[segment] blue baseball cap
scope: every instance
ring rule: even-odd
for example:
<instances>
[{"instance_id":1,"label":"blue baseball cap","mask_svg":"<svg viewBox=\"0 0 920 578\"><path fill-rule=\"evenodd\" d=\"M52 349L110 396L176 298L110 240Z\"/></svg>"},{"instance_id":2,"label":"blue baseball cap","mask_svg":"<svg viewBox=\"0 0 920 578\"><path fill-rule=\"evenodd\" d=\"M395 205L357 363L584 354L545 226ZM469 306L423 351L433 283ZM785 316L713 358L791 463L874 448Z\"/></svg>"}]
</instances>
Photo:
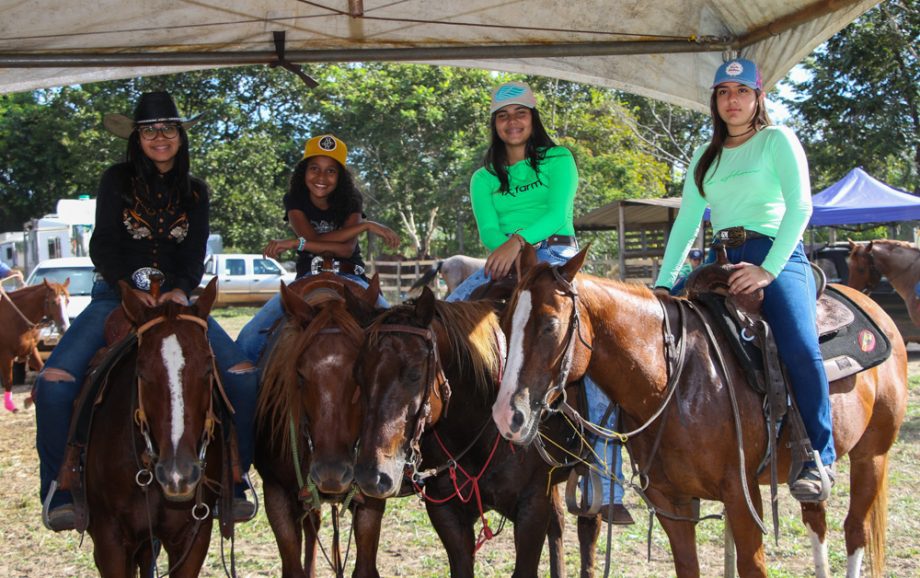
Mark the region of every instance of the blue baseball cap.
<instances>
[{"instance_id":1,"label":"blue baseball cap","mask_svg":"<svg viewBox=\"0 0 920 578\"><path fill-rule=\"evenodd\" d=\"M691 249L688 254L688 258L694 260L702 260L702 251L699 249Z\"/></svg>"},{"instance_id":2,"label":"blue baseball cap","mask_svg":"<svg viewBox=\"0 0 920 578\"><path fill-rule=\"evenodd\" d=\"M536 104L535 97L530 87L524 82L513 81L502 84L493 91L490 109L490 114L493 114L500 109L509 105L516 104L524 106L531 109L535 108Z\"/></svg>"},{"instance_id":3,"label":"blue baseball cap","mask_svg":"<svg viewBox=\"0 0 920 578\"><path fill-rule=\"evenodd\" d=\"M755 89L762 89L763 85L761 75L754 62L746 59L734 59L726 62L721 65L716 72L711 88L714 88L720 84L727 82L734 82L742 84Z\"/></svg>"}]
</instances>

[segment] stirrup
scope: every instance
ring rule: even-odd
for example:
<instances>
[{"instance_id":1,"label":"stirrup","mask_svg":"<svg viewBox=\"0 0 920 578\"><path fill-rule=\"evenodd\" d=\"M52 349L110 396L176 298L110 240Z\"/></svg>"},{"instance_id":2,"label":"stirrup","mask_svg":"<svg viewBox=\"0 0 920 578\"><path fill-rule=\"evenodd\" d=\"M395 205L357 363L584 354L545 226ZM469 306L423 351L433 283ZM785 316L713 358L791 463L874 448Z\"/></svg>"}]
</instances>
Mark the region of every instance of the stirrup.
<instances>
[{"instance_id":1,"label":"stirrup","mask_svg":"<svg viewBox=\"0 0 920 578\"><path fill-rule=\"evenodd\" d=\"M573 468L569 475L566 487L566 505L569 513L579 516L590 517L598 514L603 504L602 482L599 474L589 467L586 474L580 475L577 468ZM575 498L578 486L582 486L582 493L580 502ZM590 493L585 490L589 485L591 489Z\"/></svg>"},{"instance_id":2,"label":"stirrup","mask_svg":"<svg viewBox=\"0 0 920 578\"><path fill-rule=\"evenodd\" d=\"M242 481L246 484L246 489L244 489L244 498L248 504L252 504L253 507L250 515L244 519L235 520L236 523L247 522L255 518L259 512L260 506L258 495L254 487L248 472L241 475ZM252 496L252 501L249 501L246 497L247 490ZM237 509L234 504L233 510L235 515Z\"/></svg>"},{"instance_id":3,"label":"stirrup","mask_svg":"<svg viewBox=\"0 0 920 578\"><path fill-rule=\"evenodd\" d=\"M813 469L818 473L819 479L810 481L820 482L820 492L816 495L812 492L805 493L796 491L794 486L801 478L802 471L813 468L800 468L795 477L790 479L789 484L790 492L797 501L805 503L818 503L826 501L829 497L830 493L835 481L833 474L823 463L817 450L813 450L813 459L816 465Z\"/></svg>"},{"instance_id":4,"label":"stirrup","mask_svg":"<svg viewBox=\"0 0 920 578\"><path fill-rule=\"evenodd\" d=\"M48 530L57 531L52 526L50 518L51 504L53 498L58 488L58 482L56 479L51 482L48 493L42 505L42 510L41 517L43 526Z\"/></svg>"}]
</instances>

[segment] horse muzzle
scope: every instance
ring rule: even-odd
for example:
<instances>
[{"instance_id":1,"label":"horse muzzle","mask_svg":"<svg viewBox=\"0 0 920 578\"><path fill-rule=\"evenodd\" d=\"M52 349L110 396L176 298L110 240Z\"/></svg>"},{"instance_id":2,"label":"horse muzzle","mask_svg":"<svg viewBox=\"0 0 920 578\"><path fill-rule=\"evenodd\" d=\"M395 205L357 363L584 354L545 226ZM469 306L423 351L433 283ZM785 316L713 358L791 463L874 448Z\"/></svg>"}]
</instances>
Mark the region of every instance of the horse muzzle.
<instances>
[{"instance_id":1,"label":"horse muzzle","mask_svg":"<svg viewBox=\"0 0 920 578\"><path fill-rule=\"evenodd\" d=\"M168 460L158 462L154 469L155 477L163 492L165 498L170 501L181 502L192 499L202 476L202 470L200 464L196 461L172 458Z\"/></svg>"},{"instance_id":2,"label":"horse muzzle","mask_svg":"<svg viewBox=\"0 0 920 578\"><path fill-rule=\"evenodd\" d=\"M310 469L310 476L313 482L321 493L329 495L341 495L348 492L354 479L354 466L350 463L336 460L328 461L318 461L314 460Z\"/></svg>"},{"instance_id":3,"label":"horse muzzle","mask_svg":"<svg viewBox=\"0 0 920 578\"><path fill-rule=\"evenodd\" d=\"M519 392L513 396L504 399L500 396L493 405L492 414L498 430L505 439L517 445L529 445L534 438L538 429L540 411L529 403L529 395L525 392Z\"/></svg>"},{"instance_id":4,"label":"horse muzzle","mask_svg":"<svg viewBox=\"0 0 920 578\"><path fill-rule=\"evenodd\" d=\"M399 466L380 468L375 465L358 464L355 469L355 479L362 493L373 498L384 499L396 496L400 491L403 478L402 461L394 460Z\"/></svg>"}]
</instances>

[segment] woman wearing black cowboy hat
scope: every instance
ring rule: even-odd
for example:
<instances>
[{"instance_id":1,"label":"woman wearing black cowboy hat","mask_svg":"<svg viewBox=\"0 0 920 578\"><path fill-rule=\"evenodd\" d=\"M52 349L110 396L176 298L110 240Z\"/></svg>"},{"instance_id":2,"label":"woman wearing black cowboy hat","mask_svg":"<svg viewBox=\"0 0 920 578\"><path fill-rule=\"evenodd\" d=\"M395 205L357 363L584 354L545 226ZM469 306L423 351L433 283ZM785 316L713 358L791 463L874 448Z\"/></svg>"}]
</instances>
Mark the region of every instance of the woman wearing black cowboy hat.
<instances>
[{"instance_id":1,"label":"woman wearing black cowboy hat","mask_svg":"<svg viewBox=\"0 0 920 578\"><path fill-rule=\"evenodd\" d=\"M73 405L83 383L90 360L105 343L104 326L109 313L121 304L118 281L126 281L145 303L151 306L171 300L184 305L201 280L209 228L209 190L206 182L189 174L189 147L186 129L200 118L183 119L168 92L142 93L132 118L119 114L106 115L103 123L110 132L128 141L127 160L108 168L102 176L97 195L95 225L89 249L97 274L90 305L76 318L50 356L34 387L37 424L37 446L41 463L41 498L47 505L46 526L55 531L74 529L72 499L68 492L52 491L64 454ZM241 464L245 472L252 460L252 423L257 393L256 371L228 335L212 318L208 322L208 334L228 396L236 411L234 418L237 428ZM161 272L165 278L158 301L148 294L150 273ZM254 509L242 498L233 506L238 518L249 519Z\"/></svg>"}]
</instances>

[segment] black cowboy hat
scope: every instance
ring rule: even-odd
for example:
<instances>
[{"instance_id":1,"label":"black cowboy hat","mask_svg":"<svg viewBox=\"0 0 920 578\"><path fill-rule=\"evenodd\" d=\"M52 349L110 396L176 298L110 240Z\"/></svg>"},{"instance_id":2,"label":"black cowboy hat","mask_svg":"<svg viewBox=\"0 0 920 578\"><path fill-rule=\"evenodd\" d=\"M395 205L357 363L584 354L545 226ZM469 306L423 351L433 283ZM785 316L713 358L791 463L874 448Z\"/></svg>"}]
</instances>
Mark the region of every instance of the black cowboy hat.
<instances>
[{"instance_id":1,"label":"black cowboy hat","mask_svg":"<svg viewBox=\"0 0 920 578\"><path fill-rule=\"evenodd\" d=\"M123 114L117 113L106 114L103 119L103 124L108 131L121 138L127 139L134 130L137 125L167 122L179 123L186 129L198 122L202 114L186 119L181 118L176 105L170 94L164 91L142 93L134 110L133 119Z\"/></svg>"}]
</instances>

